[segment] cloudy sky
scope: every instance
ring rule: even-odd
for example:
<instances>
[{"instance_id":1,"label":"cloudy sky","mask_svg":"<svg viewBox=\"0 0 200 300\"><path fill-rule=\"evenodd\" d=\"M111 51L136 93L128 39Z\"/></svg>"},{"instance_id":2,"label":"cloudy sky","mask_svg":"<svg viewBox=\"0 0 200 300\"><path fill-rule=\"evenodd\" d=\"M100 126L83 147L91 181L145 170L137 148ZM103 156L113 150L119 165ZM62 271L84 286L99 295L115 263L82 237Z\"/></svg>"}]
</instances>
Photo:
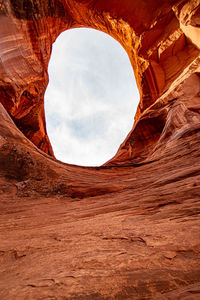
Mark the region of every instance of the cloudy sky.
<instances>
[{"instance_id":1,"label":"cloudy sky","mask_svg":"<svg viewBox=\"0 0 200 300\"><path fill-rule=\"evenodd\" d=\"M134 76L129 59L126 53L119 43L109 36L101 32L90 29L72 29L61 34L54 44L51 60L49 66L49 71L50 81L45 96L45 107L47 123L47 129L54 151L56 158L64 162L87 166L98 166L110 159L114 155L132 127L135 113L138 104L139 98Z\"/></svg>"}]
</instances>

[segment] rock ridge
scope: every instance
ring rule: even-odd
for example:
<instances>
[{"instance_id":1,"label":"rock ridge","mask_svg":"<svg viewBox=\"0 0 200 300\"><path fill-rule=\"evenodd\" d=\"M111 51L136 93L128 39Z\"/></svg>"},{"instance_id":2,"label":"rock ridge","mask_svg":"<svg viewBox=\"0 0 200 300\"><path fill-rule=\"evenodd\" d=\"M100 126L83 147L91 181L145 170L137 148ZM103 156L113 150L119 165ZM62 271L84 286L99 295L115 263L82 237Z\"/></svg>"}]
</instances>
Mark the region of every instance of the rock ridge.
<instances>
[{"instance_id":1,"label":"rock ridge","mask_svg":"<svg viewBox=\"0 0 200 300\"><path fill-rule=\"evenodd\" d=\"M0 186L0 296L1 300L22 299L139 299L200 299L200 294L200 204L200 51L200 0L147 1L143 0L106 1L102 0L5 0L0 2ZM83 167L62 163L55 158L46 130L44 104L44 95L48 82L48 63L51 55L52 45L62 31L79 27L87 27L101 30L119 41L129 56L134 72L140 94L140 101L132 129L114 157L101 167Z\"/></svg>"}]
</instances>

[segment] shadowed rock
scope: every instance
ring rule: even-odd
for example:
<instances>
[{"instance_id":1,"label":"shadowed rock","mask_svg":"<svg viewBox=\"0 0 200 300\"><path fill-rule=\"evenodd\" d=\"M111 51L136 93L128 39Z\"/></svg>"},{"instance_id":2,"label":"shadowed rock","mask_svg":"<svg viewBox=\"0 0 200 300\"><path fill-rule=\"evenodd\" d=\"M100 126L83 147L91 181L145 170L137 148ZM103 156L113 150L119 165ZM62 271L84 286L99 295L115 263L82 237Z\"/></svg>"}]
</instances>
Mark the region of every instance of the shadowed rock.
<instances>
[{"instance_id":1,"label":"shadowed rock","mask_svg":"<svg viewBox=\"0 0 200 300\"><path fill-rule=\"evenodd\" d=\"M187 299L199 299L200 257L200 204L200 69L199 65L200 17L199 1L147 1L61 0L57 1L15 0L0 1L0 102L0 220L0 299L7 299ZM48 82L47 70L53 43L61 32L74 27L87 27L104 31L120 42L128 54L133 68L140 93L140 101L132 129L114 157L103 166L91 168L65 164L56 160L46 131L44 107L44 95Z\"/></svg>"}]
</instances>

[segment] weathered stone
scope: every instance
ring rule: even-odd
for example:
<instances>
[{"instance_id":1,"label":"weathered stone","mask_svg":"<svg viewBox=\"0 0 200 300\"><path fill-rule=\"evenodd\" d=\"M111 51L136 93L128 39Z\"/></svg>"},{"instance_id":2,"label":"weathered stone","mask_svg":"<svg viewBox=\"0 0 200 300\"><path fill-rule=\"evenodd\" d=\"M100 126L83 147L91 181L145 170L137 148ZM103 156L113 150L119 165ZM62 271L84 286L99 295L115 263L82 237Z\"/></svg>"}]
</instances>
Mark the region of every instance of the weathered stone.
<instances>
[{"instance_id":1,"label":"weathered stone","mask_svg":"<svg viewBox=\"0 0 200 300\"><path fill-rule=\"evenodd\" d=\"M200 259L200 160L200 65L199 0L146 1L142 0L107 1L101 0L56 0L52 1L22 0L0 0L0 113L0 281L0 299L7 299L195 299L199 299ZM102 167L87 168L65 164L56 160L46 131L43 97L48 81L47 69L53 43L59 34L65 30L76 27L87 27L102 30L118 40L127 52L133 67L141 98L132 129L114 157Z\"/></svg>"}]
</instances>

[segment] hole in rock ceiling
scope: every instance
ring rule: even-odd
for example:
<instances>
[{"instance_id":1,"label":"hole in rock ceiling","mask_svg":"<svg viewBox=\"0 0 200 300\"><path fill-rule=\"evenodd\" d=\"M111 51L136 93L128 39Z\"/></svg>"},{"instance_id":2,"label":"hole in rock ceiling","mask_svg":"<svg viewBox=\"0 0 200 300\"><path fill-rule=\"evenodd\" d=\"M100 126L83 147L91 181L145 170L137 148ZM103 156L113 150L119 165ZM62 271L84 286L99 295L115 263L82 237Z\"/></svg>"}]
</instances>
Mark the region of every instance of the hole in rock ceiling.
<instances>
[{"instance_id":1,"label":"hole in rock ceiling","mask_svg":"<svg viewBox=\"0 0 200 300\"><path fill-rule=\"evenodd\" d=\"M121 144L131 129L134 121L134 116L139 100L139 96L133 71L128 57L125 51L119 43L108 35L97 30L82 28L65 31L59 36L53 47L52 56L49 65L49 84L45 96L45 107L47 130L56 158L64 162L74 164L85 166L98 166L104 163L113 157Z\"/></svg>"}]
</instances>

